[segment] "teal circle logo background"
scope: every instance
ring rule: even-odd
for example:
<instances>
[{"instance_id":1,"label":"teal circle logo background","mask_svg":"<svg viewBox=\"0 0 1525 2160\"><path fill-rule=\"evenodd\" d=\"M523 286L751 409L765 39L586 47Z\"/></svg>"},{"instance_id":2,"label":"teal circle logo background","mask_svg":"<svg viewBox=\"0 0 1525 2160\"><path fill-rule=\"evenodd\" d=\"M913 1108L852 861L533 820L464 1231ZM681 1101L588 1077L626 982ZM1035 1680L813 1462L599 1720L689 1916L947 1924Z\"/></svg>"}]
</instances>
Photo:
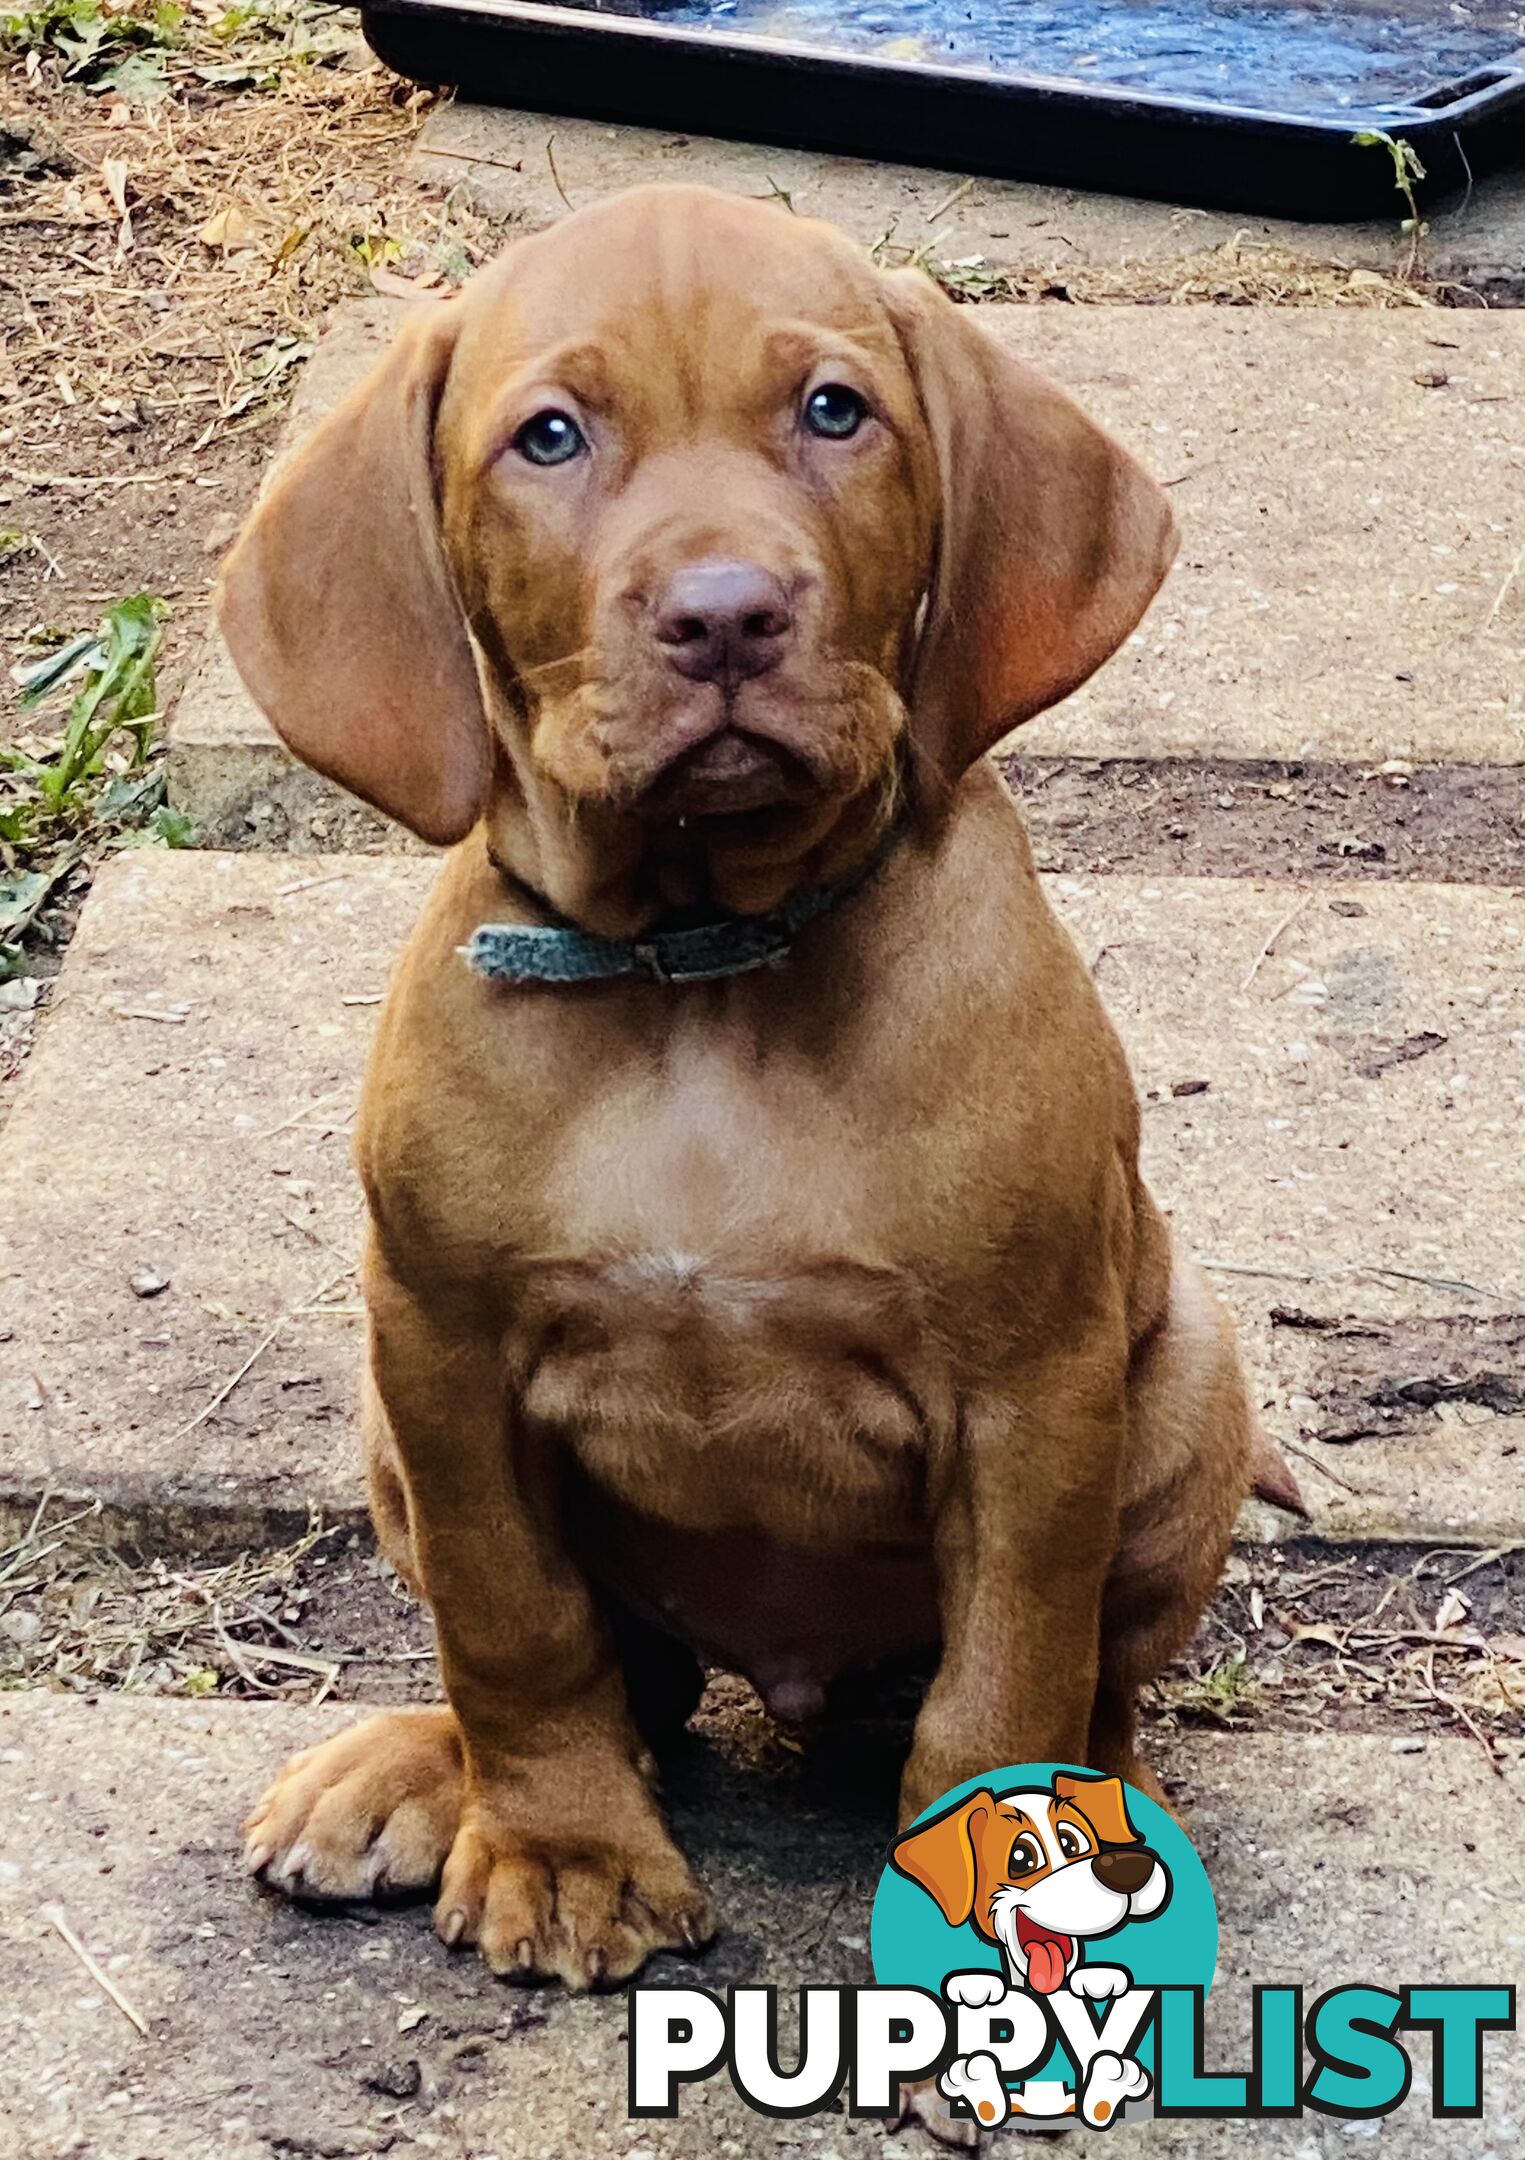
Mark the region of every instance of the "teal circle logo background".
<instances>
[{"instance_id":1,"label":"teal circle logo background","mask_svg":"<svg viewBox=\"0 0 1525 2160\"><path fill-rule=\"evenodd\" d=\"M1129 1922L1112 1934L1081 1945L1082 1962L1123 1965L1140 1987L1211 1986L1216 1971L1218 1926L1215 1901L1207 1873L1185 1833L1164 1808L1129 1784L1124 1787L1129 1818L1147 1847L1163 1861L1172 1880L1169 1900L1154 1917ZM879 1984L912 1985L938 1992L948 1973L980 1969L1004 1970L1000 1950L969 1925L950 1926L930 1894L886 1862L875 1897L871 1925L871 1957ZM1050 1789L1056 1773L1095 1781L1096 1772L1065 1764L1027 1764L995 1770L954 1787L916 1818L915 1828L985 1788L999 1797L1015 1790Z\"/></svg>"}]
</instances>

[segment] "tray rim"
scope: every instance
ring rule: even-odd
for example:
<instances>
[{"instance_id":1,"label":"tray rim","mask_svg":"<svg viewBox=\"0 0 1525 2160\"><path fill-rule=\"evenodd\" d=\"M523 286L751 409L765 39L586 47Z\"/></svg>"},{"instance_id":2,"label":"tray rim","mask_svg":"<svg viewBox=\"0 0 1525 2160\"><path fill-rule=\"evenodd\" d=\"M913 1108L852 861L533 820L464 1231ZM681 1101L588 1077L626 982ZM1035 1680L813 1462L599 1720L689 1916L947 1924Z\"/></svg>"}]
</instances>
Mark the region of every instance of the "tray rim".
<instances>
[{"instance_id":1,"label":"tray rim","mask_svg":"<svg viewBox=\"0 0 1525 2160\"><path fill-rule=\"evenodd\" d=\"M1101 117L1112 114L1231 128L1276 128L1280 133L1346 141L1368 128L1414 136L1455 133L1468 119L1491 114L1517 100L1525 103L1525 58L1506 53L1496 62L1482 61L1459 80L1458 87L1487 76L1475 89L1443 107L1432 102L1450 86L1444 82L1415 93L1426 101L1352 107L1348 113L1295 114L1273 105L1257 106L1016 70L944 66L849 46L818 45L746 31L724 34L653 21L616 9L564 6L553 0L361 0L361 16L482 18L499 26L555 30L638 47L669 48L720 61L730 54L772 61L969 88L1009 99L1073 105Z\"/></svg>"}]
</instances>

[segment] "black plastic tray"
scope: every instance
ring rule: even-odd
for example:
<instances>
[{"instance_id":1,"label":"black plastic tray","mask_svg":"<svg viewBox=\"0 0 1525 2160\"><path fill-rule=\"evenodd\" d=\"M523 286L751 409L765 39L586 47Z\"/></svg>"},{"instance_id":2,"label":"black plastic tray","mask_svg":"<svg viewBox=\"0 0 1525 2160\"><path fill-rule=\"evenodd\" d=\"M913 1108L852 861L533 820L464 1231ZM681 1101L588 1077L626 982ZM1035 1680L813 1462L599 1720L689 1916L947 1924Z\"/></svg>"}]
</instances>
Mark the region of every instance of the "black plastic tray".
<instances>
[{"instance_id":1,"label":"black plastic tray","mask_svg":"<svg viewBox=\"0 0 1525 2160\"><path fill-rule=\"evenodd\" d=\"M1403 213L1387 151L1353 143L1356 131L1374 127L1409 142L1425 169L1421 201L1449 193L1525 153L1525 69L1508 61L1396 104L1320 118L1112 89L1100 84L897 60L744 34L725 36L623 15L521 0L364 0L362 15L366 40L389 67L420 82L457 86L476 101L817 149L1223 208L1323 221L1397 218Z\"/></svg>"}]
</instances>

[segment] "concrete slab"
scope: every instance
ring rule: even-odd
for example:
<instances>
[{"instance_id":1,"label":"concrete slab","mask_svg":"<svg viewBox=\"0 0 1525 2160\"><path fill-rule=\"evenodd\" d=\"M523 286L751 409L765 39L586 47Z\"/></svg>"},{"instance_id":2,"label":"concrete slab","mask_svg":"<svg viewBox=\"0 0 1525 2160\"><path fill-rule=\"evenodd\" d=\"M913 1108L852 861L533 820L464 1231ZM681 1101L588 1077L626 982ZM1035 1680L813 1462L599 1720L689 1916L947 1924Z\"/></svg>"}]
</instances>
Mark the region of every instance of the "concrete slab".
<instances>
[{"instance_id":1,"label":"concrete slab","mask_svg":"<svg viewBox=\"0 0 1525 2160\"><path fill-rule=\"evenodd\" d=\"M983 311L982 319L1113 429L1169 487L1182 535L1177 565L1134 639L1076 696L1020 734L1023 750L1089 755L1512 762L1524 756L1520 604L1511 578L1520 560L1525 399L1525 316L1343 310L1027 308Z\"/></svg>"},{"instance_id":2,"label":"concrete slab","mask_svg":"<svg viewBox=\"0 0 1525 2160\"><path fill-rule=\"evenodd\" d=\"M343 1514L362 1503L350 1419L360 1331L347 1275L358 1215L346 1130L384 972L432 874L426 862L354 857L328 862L139 851L108 864L87 905L0 1148L0 1498L27 1514L41 1489L100 1494L133 1529L170 1544L247 1537L302 1517L309 1502ZM1323 1534L1505 1544L1516 1536L1525 1498L1518 1412L1522 1249L1520 904L1508 891L1443 886L1319 887L1119 878L1049 881L1128 1044L1145 1101L1146 1164L1155 1188L1236 1308L1268 1424L1321 1464L1304 1479ZM170 1281L150 1298L132 1288L143 1273Z\"/></svg>"},{"instance_id":3,"label":"concrete slab","mask_svg":"<svg viewBox=\"0 0 1525 2160\"><path fill-rule=\"evenodd\" d=\"M894 240L910 248L931 244L946 261L980 254L992 268L1026 278L1050 271L1061 279L1091 269L1128 273L1140 296L1172 297L1193 265L1227 283L1235 276L1230 261L1202 262L1216 249L1237 248L1242 278L1253 281L1258 257L1273 250L1279 265L1355 267L1393 275L1408 255L1396 208L1392 222L1351 226L1298 224L812 152L454 103L430 115L414 153L419 170L442 183L462 185L474 207L515 224L537 225L615 191L656 180L697 182L757 195L785 192L799 213L833 219L870 245L892 228ZM1497 303L1525 298L1525 177L1515 172L1484 180L1466 201L1432 210L1423 267L1430 278ZM547 148L554 141L554 175Z\"/></svg>"},{"instance_id":4,"label":"concrete slab","mask_svg":"<svg viewBox=\"0 0 1525 2160\"><path fill-rule=\"evenodd\" d=\"M1525 435L1525 316L1424 310L987 307L981 320L1112 426L1170 488L1184 538L1178 565L1139 633L1090 685L1019 737L1024 751L1081 756L1514 762L1525 756L1520 653L1521 442ZM398 831L289 760L213 639L170 724L170 790L209 843L310 848L404 844ZM396 314L364 302L325 338L286 437L288 447L373 360Z\"/></svg>"},{"instance_id":5,"label":"concrete slab","mask_svg":"<svg viewBox=\"0 0 1525 2160\"><path fill-rule=\"evenodd\" d=\"M168 790L171 801L193 819L203 845L271 847L293 852L406 846L408 837L365 805L294 762L247 693L214 629L207 634L203 655L177 700L169 722ZM338 404L379 359L406 310L406 303L377 297L344 302L336 311L298 382L270 468L272 474L319 420Z\"/></svg>"},{"instance_id":6,"label":"concrete slab","mask_svg":"<svg viewBox=\"0 0 1525 2160\"><path fill-rule=\"evenodd\" d=\"M936 2150L916 2136L833 2115L789 2122L749 2113L722 2077L685 2092L676 2120L633 2123L626 2118L625 2001L502 1987L470 1956L444 1952L419 1908L313 1917L257 1892L236 1866L236 1822L283 1755L346 1722L334 1713L33 1696L0 1701L0 1922L11 2016L0 2094L15 2160L269 2160L270 2155L438 2154L442 2160L514 2160L578 2154L589 2160L709 2160L710 2155L923 2160ZM1300 1981L1309 1997L1336 1983L1509 1982L1525 1969L1525 1857L1518 1831L1525 1781L1516 1747L1498 1777L1472 1742L1431 1739L1409 1754L1381 1736L1198 1737L1176 1743L1166 1770L1214 1883L1221 1923L1220 1976L1209 2005L1212 2068L1246 2063L1249 1984ZM892 1820L889 1776L832 1789L806 1769L767 1775L701 1737L674 1766L668 1782L676 1827L716 1897L723 1931L705 1958L653 1968L669 1980L705 1984L866 1982L870 1897ZM1152 2123L1129 2131L1159 2160L1211 2160L1246 2149L1302 2160L1347 2153L1353 2134L1378 2135L1388 2160L1497 2160L1517 2150L1525 2114L1525 2052L1501 2034L1485 2043L1485 2119L1439 2124L1428 2116L1428 2048L1419 2048L1411 2100L1378 2127L1317 2118L1244 2126ZM54 1904L150 2025L144 2041L98 1993L42 1917Z\"/></svg>"}]
</instances>

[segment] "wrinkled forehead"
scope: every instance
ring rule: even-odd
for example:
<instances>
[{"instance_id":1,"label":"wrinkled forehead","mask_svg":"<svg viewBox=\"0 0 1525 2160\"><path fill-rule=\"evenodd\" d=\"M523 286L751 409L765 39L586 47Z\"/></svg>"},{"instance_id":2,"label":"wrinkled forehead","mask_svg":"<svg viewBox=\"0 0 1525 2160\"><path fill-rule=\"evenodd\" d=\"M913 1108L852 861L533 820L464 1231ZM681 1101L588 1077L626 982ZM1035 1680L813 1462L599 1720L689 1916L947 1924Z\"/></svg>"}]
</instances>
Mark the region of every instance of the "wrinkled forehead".
<instances>
[{"instance_id":1,"label":"wrinkled forehead","mask_svg":"<svg viewBox=\"0 0 1525 2160\"><path fill-rule=\"evenodd\" d=\"M635 426L701 422L768 407L814 370L837 360L893 409L914 404L914 391L879 275L851 242L829 227L769 205L684 188L634 193L578 215L512 249L478 281L467 302L449 393L453 433L472 428L518 393L563 388L593 408L612 407Z\"/></svg>"}]
</instances>

